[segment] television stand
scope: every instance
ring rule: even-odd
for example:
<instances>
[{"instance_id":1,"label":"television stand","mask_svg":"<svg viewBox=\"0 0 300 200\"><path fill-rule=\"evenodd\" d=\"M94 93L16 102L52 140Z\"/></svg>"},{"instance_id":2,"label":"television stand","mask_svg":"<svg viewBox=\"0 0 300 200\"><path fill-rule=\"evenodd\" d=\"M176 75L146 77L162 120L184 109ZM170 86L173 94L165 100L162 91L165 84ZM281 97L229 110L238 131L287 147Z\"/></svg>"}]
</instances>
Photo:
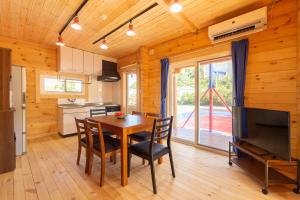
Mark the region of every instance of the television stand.
<instances>
[{"instance_id":1,"label":"television stand","mask_svg":"<svg viewBox=\"0 0 300 200\"><path fill-rule=\"evenodd\" d=\"M285 161L278 158L274 155L270 153L266 153L262 154L258 153L264 151L256 147L245 142L241 142L237 143L229 142L229 164L231 167L233 163L243 169L250 174L250 175L258 180L262 186L262 194L268 194L268 189L270 185L279 184L295 184L296 188L292 192L299 194L300 186L300 160ZM296 173L297 175L296 179L293 179L275 169L275 167L296 167L297 172ZM234 153L232 151L233 147L244 153L244 155L239 157Z\"/></svg>"}]
</instances>

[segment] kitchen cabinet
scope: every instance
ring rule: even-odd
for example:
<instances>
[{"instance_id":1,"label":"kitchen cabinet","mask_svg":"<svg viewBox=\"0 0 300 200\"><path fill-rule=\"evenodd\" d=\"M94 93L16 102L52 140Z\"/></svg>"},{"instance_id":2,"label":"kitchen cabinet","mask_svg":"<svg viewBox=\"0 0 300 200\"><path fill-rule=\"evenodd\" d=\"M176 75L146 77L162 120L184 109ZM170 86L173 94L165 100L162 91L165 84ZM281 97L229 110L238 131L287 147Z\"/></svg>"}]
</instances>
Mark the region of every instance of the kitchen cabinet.
<instances>
[{"instance_id":1,"label":"kitchen cabinet","mask_svg":"<svg viewBox=\"0 0 300 200\"><path fill-rule=\"evenodd\" d=\"M73 49L69 47L63 46L65 47L59 47L58 50L58 64L59 70L60 72L64 72L68 73L73 71Z\"/></svg>"},{"instance_id":2,"label":"kitchen cabinet","mask_svg":"<svg viewBox=\"0 0 300 200\"><path fill-rule=\"evenodd\" d=\"M75 118L84 118L89 117L89 110L92 108L88 107L84 107L82 108L72 108L74 109L66 108L59 108L58 111L58 130L60 135L63 136L71 135L77 132L76 124L75 122Z\"/></svg>"},{"instance_id":3,"label":"kitchen cabinet","mask_svg":"<svg viewBox=\"0 0 300 200\"><path fill-rule=\"evenodd\" d=\"M83 51L78 49L74 49L73 47L73 71L72 69L73 73L83 74L82 73L84 72L83 67L84 67L83 64Z\"/></svg>"},{"instance_id":4,"label":"kitchen cabinet","mask_svg":"<svg viewBox=\"0 0 300 200\"><path fill-rule=\"evenodd\" d=\"M84 74L88 75L92 75L93 74L94 60L94 54L89 52L84 51L83 54L84 66L83 64L84 70Z\"/></svg>"},{"instance_id":5,"label":"kitchen cabinet","mask_svg":"<svg viewBox=\"0 0 300 200\"><path fill-rule=\"evenodd\" d=\"M94 64L93 71L95 75L101 75L102 73L102 56L95 54L94 55Z\"/></svg>"}]
</instances>

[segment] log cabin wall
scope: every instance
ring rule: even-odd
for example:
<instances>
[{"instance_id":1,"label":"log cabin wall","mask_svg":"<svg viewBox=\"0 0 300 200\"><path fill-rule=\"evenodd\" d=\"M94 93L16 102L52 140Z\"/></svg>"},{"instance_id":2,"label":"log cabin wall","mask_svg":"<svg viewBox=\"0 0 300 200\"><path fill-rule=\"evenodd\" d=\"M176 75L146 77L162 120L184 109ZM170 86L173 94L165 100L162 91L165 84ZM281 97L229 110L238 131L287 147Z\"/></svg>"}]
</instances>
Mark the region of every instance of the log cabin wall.
<instances>
[{"instance_id":1,"label":"log cabin wall","mask_svg":"<svg viewBox=\"0 0 300 200\"><path fill-rule=\"evenodd\" d=\"M296 101L300 91L296 88L297 78L300 80L300 74L297 75L297 59L299 59L297 49L297 8L298 0L282 0L269 7L268 18L268 28L264 31L248 36L250 42L246 81L245 102L247 106L261 108L285 110L291 112L291 145L292 155L299 158L299 130L298 121L299 111L297 111L297 103L300 108L300 100ZM188 34L178 38L164 42L158 45L148 47L147 54L143 48L143 53L140 52L140 56L139 60L141 71L141 89L143 94L141 107L144 112L160 112L160 59L164 57L170 57L188 52L206 48L212 46L207 34L207 29L204 29L196 34Z\"/></svg>"},{"instance_id":2,"label":"log cabin wall","mask_svg":"<svg viewBox=\"0 0 300 200\"><path fill-rule=\"evenodd\" d=\"M36 82L35 80L36 70L40 70L47 71L56 72L57 68L56 59L56 49L48 48L40 45L16 40L4 37L0 37L0 47L12 49L12 64L14 65L26 67L27 81L27 98L26 96L27 104L26 102L27 110L27 130L28 138L31 138L43 136L55 133L57 133L57 99L41 99L40 103L36 103Z\"/></svg>"}]
</instances>

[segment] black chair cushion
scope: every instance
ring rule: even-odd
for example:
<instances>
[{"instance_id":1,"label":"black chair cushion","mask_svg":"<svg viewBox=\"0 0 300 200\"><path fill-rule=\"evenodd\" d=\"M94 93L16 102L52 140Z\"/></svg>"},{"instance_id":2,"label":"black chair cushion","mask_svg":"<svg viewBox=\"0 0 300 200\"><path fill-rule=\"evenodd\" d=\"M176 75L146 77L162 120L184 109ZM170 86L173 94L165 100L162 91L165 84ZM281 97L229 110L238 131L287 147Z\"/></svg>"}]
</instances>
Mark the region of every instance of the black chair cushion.
<instances>
[{"instance_id":1,"label":"black chair cushion","mask_svg":"<svg viewBox=\"0 0 300 200\"><path fill-rule=\"evenodd\" d=\"M138 132L130 135L130 138L137 141L144 141L152 139L151 138L151 134L153 133L146 131L141 131L143 132Z\"/></svg>"},{"instance_id":2,"label":"black chair cushion","mask_svg":"<svg viewBox=\"0 0 300 200\"><path fill-rule=\"evenodd\" d=\"M98 135L93 135L93 142L95 143L99 143L99 139ZM86 137L85 137L81 139L81 142L85 143L86 145L87 141Z\"/></svg>"},{"instance_id":3,"label":"black chair cushion","mask_svg":"<svg viewBox=\"0 0 300 200\"><path fill-rule=\"evenodd\" d=\"M151 152L149 152L149 145L151 144L150 141L144 141L134 144L130 145L129 150L129 152L134 154L139 155L146 158L147 156L148 158L151 154ZM153 145L153 150L152 148L153 154L153 158L155 159L160 157L168 153L169 153L169 148L161 144L155 143Z\"/></svg>"},{"instance_id":4,"label":"black chair cushion","mask_svg":"<svg viewBox=\"0 0 300 200\"><path fill-rule=\"evenodd\" d=\"M120 149L121 145L120 140L115 138L113 138L109 136L104 136L105 150L106 153L114 151ZM99 138L97 143L94 142L94 148L99 151L101 151L100 148L100 143Z\"/></svg>"}]
</instances>

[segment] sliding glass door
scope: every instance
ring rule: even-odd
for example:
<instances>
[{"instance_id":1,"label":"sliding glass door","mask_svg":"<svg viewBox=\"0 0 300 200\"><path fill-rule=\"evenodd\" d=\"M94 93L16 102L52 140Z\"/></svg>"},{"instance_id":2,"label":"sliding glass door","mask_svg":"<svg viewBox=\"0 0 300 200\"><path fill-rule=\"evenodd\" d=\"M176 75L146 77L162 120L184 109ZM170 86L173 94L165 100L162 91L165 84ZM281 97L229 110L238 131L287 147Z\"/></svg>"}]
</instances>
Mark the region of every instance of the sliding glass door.
<instances>
[{"instance_id":1,"label":"sliding glass door","mask_svg":"<svg viewBox=\"0 0 300 200\"><path fill-rule=\"evenodd\" d=\"M181 66L172 69L173 76L172 81L172 87L170 87L170 93L172 96L171 107L171 111L174 117L174 138L222 150L228 150L228 142L232 140L232 115L231 111L232 101L232 67L231 60L222 59L209 62L199 62L187 67Z\"/></svg>"},{"instance_id":2,"label":"sliding glass door","mask_svg":"<svg viewBox=\"0 0 300 200\"><path fill-rule=\"evenodd\" d=\"M199 80L198 85L199 101L198 105L199 115L198 144L224 150L228 150L228 143L232 138L232 109L231 111L232 103L232 67L231 60L225 60L225 61L202 63L198 63L198 74Z\"/></svg>"},{"instance_id":3,"label":"sliding glass door","mask_svg":"<svg viewBox=\"0 0 300 200\"><path fill-rule=\"evenodd\" d=\"M174 119L174 136L175 138L187 141L194 142L195 138L195 98L195 69L193 65L188 67L178 68L174 71L173 82L173 86L174 92L173 99L174 105L173 103Z\"/></svg>"}]
</instances>

